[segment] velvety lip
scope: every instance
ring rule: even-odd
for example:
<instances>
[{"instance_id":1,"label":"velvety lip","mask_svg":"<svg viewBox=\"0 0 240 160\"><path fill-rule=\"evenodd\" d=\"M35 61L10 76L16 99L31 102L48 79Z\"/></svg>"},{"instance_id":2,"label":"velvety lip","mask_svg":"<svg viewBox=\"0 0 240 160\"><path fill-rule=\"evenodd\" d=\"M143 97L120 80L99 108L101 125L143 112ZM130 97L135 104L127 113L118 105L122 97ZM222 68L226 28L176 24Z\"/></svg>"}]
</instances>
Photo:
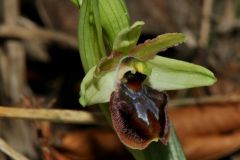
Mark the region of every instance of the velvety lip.
<instances>
[{"instance_id":1,"label":"velvety lip","mask_svg":"<svg viewBox=\"0 0 240 160\"><path fill-rule=\"evenodd\" d=\"M127 79L128 81L124 83L119 84L118 88L111 94L110 105L110 109L112 118L113 126L121 141L127 146L131 148L138 149L143 149L147 147L151 142L159 139L162 143L166 144L168 140L169 132L169 122L168 117L166 111L166 107L168 99L167 94L163 92L160 92L140 83L135 77L130 77L133 79ZM129 83L141 85L133 88L131 84L129 88ZM139 80L143 82L143 79L139 78L142 80Z\"/></svg>"}]
</instances>

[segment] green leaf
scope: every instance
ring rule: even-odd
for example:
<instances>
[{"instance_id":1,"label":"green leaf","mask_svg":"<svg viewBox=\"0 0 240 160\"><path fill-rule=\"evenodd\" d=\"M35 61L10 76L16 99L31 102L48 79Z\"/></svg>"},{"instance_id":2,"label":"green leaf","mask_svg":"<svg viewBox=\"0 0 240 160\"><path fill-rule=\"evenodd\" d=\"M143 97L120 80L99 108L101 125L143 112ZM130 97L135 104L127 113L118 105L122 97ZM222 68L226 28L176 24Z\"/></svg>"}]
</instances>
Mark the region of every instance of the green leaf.
<instances>
[{"instance_id":1,"label":"green leaf","mask_svg":"<svg viewBox=\"0 0 240 160\"><path fill-rule=\"evenodd\" d=\"M81 4L82 6L82 1L84 0L71 0L71 1L76 7L80 8Z\"/></svg>"},{"instance_id":2,"label":"green leaf","mask_svg":"<svg viewBox=\"0 0 240 160\"><path fill-rule=\"evenodd\" d=\"M113 51L118 52L125 54L126 54L134 47L135 47L138 40L140 36L142 27L144 24L144 22L142 21L137 21L130 27L128 27L120 31L117 35L114 41L113 46Z\"/></svg>"},{"instance_id":3,"label":"green leaf","mask_svg":"<svg viewBox=\"0 0 240 160\"><path fill-rule=\"evenodd\" d=\"M107 41L109 44L111 49L112 49L113 43L117 35L121 30L130 26L130 22L128 12L125 5L124 0L100 0L99 2L99 6L101 22L103 29L107 39Z\"/></svg>"},{"instance_id":4,"label":"green leaf","mask_svg":"<svg viewBox=\"0 0 240 160\"><path fill-rule=\"evenodd\" d=\"M207 69L201 66L186 62L178 60L163 57L159 56L155 56L155 58L151 60L148 61L149 63L152 67L152 72L148 79L147 84L148 82L149 86L155 89L163 91L164 90L173 90L190 88L202 86L207 86L211 85L216 82L216 79L213 73Z\"/></svg>"},{"instance_id":5,"label":"green leaf","mask_svg":"<svg viewBox=\"0 0 240 160\"><path fill-rule=\"evenodd\" d=\"M159 36L151 40L148 40L141 44L137 46L137 47L130 51L129 55L132 56L133 56L142 60L147 60L151 59L159 52L166 50L167 48L179 45L179 44L184 42L186 39L185 35L181 33L168 33L160 35Z\"/></svg>"},{"instance_id":6,"label":"green leaf","mask_svg":"<svg viewBox=\"0 0 240 160\"><path fill-rule=\"evenodd\" d=\"M98 0L84 0L81 7L80 12L79 28L78 33L79 42L80 50L80 55L84 70L87 71L92 67L98 63L100 58L106 55L106 52L104 46L102 34L102 30L100 21L100 17L98 7Z\"/></svg>"},{"instance_id":7,"label":"green leaf","mask_svg":"<svg viewBox=\"0 0 240 160\"><path fill-rule=\"evenodd\" d=\"M171 131L168 147L169 153L168 151L169 155L169 158L170 156L169 160L186 160L185 153L184 155L183 149L180 143L179 142L178 138L176 134L176 132L173 126L171 126Z\"/></svg>"}]
</instances>

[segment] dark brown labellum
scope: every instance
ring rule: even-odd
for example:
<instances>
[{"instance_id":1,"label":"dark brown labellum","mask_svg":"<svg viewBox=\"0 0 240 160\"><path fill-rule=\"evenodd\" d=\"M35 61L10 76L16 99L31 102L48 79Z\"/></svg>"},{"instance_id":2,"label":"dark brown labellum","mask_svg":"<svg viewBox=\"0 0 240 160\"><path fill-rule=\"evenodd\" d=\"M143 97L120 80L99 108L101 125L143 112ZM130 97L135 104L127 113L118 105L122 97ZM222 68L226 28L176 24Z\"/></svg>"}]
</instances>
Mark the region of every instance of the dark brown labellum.
<instances>
[{"instance_id":1,"label":"dark brown labellum","mask_svg":"<svg viewBox=\"0 0 240 160\"><path fill-rule=\"evenodd\" d=\"M143 149L147 147L152 141L156 141L160 139L162 143L166 144L168 140L169 130L169 122L166 111L167 99L166 93L155 90L143 84L143 80L147 77L139 73L134 74L126 73L124 77L125 79L111 95L110 104L110 108L112 119L113 125L121 141L126 145L131 148L138 149Z\"/></svg>"}]
</instances>

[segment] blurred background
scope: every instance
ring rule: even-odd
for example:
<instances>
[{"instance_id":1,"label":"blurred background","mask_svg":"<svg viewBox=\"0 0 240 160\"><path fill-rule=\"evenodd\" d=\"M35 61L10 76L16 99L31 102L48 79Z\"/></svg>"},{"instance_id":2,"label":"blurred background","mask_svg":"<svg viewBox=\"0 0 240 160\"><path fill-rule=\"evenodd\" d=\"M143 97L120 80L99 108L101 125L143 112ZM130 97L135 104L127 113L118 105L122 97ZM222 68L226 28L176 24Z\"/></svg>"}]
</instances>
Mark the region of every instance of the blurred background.
<instances>
[{"instance_id":1,"label":"blurred background","mask_svg":"<svg viewBox=\"0 0 240 160\"><path fill-rule=\"evenodd\" d=\"M127 5L132 21L141 20L146 21L139 43L167 32L182 32L186 34L188 40L185 44L167 50L158 54L202 65L214 72L218 80L214 86L168 92L171 98L168 111L188 159L193 160L240 160L240 0L136 0L126 0ZM78 9L68 0L0 0L0 106L30 108L57 108L62 109L85 110L94 115L99 114L98 107L83 108L78 104L79 92L79 86L84 75L79 56L77 41ZM17 151L34 160L80 160L119 159L133 160L132 156L128 153L110 128L104 123L74 125L68 124L18 120L14 119L0 118L0 140L2 139ZM0 160L7 160L10 158L4 154L0 145Z\"/></svg>"}]
</instances>

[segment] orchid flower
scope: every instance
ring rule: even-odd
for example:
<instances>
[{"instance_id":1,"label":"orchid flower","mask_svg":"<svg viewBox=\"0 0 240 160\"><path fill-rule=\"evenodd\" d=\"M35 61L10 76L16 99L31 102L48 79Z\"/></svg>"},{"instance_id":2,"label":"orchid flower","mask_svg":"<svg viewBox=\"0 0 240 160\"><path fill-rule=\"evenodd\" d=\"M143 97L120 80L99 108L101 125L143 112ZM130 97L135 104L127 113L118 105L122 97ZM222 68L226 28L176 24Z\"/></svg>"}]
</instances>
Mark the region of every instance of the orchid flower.
<instances>
[{"instance_id":1,"label":"orchid flower","mask_svg":"<svg viewBox=\"0 0 240 160\"><path fill-rule=\"evenodd\" d=\"M138 21L131 26L126 28L119 32L114 41L112 51L110 55L102 59L99 64L91 68L81 83L80 100L81 105L86 106L101 103L110 102L110 109L113 126L122 143L133 149L145 149L151 142L160 140L163 144L167 144L170 130L168 117L166 108L168 101L168 97L165 91L212 85L216 80L214 74L206 68L190 63L178 60L163 57L156 54L160 52L184 42L187 38L181 33L170 33L164 34L136 46L144 22Z\"/></svg>"}]
</instances>

